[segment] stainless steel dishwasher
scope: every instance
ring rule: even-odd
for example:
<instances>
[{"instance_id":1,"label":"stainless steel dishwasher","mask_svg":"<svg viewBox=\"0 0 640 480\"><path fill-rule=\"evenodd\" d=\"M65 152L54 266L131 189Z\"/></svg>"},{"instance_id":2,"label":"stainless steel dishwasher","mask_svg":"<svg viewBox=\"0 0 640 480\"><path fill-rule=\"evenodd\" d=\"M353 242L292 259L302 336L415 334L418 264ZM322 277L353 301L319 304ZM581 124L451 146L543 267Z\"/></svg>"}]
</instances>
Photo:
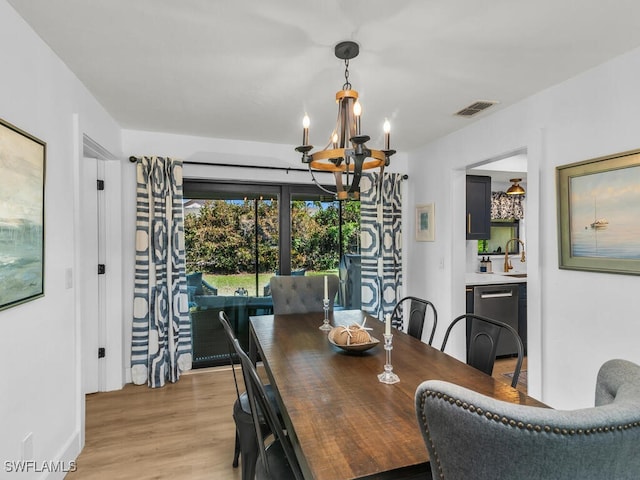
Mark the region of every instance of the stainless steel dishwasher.
<instances>
[{"instance_id":1,"label":"stainless steel dishwasher","mask_svg":"<svg viewBox=\"0 0 640 480\"><path fill-rule=\"evenodd\" d=\"M474 313L483 316L498 320L511 326L518 332L518 293L519 289L517 284L507 284L504 285L478 286L474 287ZM502 333L499 340L496 355L500 356L517 355L517 346L511 335L507 333Z\"/></svg>"}]
</instances>

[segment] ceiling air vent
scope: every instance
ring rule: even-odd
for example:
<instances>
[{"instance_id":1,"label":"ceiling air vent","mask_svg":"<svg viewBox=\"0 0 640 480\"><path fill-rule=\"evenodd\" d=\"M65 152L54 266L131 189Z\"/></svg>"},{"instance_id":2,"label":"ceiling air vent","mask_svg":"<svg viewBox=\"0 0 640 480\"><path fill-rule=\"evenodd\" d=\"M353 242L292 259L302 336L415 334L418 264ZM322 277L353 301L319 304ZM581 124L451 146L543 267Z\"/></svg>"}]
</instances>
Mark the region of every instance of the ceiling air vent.
<instances>
[{"instance_id":1,"label":"ceiling air vent","mask_svg":"<svg viewBox=\"0 0 640 480\"><path fill-rule=\"evenodd\" d=\"M456 115L466 117L470 117L498 103L497 101L479 100L457 112Z\"/></svg>"}]
</instances>

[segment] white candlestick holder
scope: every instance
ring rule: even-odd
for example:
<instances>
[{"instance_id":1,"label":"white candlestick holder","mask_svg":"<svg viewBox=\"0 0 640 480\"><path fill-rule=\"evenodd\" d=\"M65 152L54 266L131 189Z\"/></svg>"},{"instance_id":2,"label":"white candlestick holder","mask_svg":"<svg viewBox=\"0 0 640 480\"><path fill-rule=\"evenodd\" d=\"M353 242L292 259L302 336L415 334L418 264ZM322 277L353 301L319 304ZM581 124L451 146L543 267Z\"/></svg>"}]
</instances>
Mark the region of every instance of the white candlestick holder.
<instances>
[{"instance_id":1,"label":"white candlestick holder","mask_svg":"<svg viewBox=\"0 0 640 480\"><path fill-rule=\"evenodd\" d=\"M323 299L323 306L324 316L323 323L319 328L320 330L327 331L331 330L332 327L330 326L329 319L329 299L324 298L326 299Z\"/></svg>"},{"instance_id":2,"label":"white candlestick holder","mask_svg":"<svg viewBox=\"0 0 640 480\"><path fill-rule=\"evenodd\" d=\"M381 383L389 384L393 384L399 382L400 380L397 374L393 373L393 367L391 363L391 350L393 349L392 342L393 334L384 334L384 348L386 352L386 361L384 367L384 372L378 375L378 378Z\"/></svg>"}]
</instances>

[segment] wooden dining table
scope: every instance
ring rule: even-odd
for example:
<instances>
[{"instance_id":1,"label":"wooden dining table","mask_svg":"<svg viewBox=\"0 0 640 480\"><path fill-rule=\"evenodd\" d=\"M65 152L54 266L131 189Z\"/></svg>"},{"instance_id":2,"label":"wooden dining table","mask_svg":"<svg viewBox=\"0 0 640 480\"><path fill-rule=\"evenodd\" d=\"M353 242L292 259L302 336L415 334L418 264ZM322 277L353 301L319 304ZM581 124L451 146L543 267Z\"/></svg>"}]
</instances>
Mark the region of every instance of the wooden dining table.
<instances>
[{"instance_id":1,"label":"wooden dining table","mask_svg":"<svg viewBox=\"0 0 640 480\"><path fill-rule=\"evenodd\" d=\"M390 363L401 381L392 385L379 382L377 375L383 372L386 352L383 347L384 323L358 310L332 311L330 318L332 326L363 324L371 328L370 335L381 342L372 349L358 353L344 351L328 341L327 332L319 329L323 319L323 313L254 316L250 318L250 356L255 360L261 359L270 382L273 386L280 409L305 479L326 480L424 478L429 468L429 458L416 418L414 399L416 389L422 381L435 379L448 381L504 401L520 404L545 406L540 402L511 387L509 383L499 381L432 347L394 328Z\"/></svg>"}]
</instances>

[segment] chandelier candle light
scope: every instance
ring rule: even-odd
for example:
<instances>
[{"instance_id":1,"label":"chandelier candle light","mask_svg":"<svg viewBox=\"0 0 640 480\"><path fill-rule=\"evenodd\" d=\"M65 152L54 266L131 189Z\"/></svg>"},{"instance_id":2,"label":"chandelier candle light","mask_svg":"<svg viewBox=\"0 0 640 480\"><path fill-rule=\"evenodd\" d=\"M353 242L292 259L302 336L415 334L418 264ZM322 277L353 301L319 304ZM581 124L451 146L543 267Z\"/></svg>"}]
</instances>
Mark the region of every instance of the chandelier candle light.
<instances>
[{"instance_id":1,"label":"chandelier candle light","mask_svg":"<svg viewBox=\"0 0 640 480\"><path fill-rule=\"evenodd\" d=\"M337 92L335 98L338 105L338 114L335 128L329 136L329 140L324 149L311 153L313 146L309 144L309 132L310 120L306 112L303 121L303 144L295 149L302 154L302 162L307 164L315 184L322 190L334 196L339 200L359 199L361 174L364 170L379 169L381 178L385 166L389 165L391 156L397 151L390 149L390 123L386 118L383 126L384 136L384 150L369 149L366 144L371 138L361 133L361 125L362 107L358 99L358 92L352 89L349 80L349 60L355 58L359 52L359 45L351 41L345 41L335 45L335 56L345 61L345 82L341 90ZM334 172L336 191L331 191L323 187L315 178L314 171Z\"/></svg>"}]
</instances>

